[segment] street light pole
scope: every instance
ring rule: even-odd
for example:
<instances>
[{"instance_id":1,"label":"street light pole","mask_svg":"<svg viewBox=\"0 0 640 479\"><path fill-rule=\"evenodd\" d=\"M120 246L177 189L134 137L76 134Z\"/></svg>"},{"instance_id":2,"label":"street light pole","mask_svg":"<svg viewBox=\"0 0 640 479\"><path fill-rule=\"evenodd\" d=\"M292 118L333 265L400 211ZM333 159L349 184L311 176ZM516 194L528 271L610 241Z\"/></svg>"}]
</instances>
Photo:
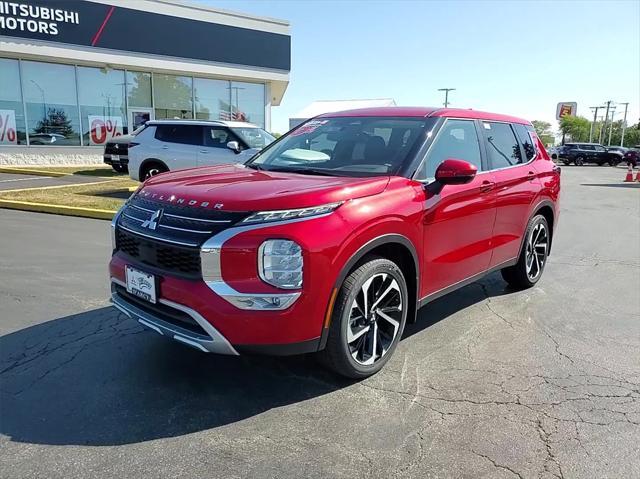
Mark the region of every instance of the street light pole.
<instances>
[{"instance_id":1,"label":"street light pole","mask_svg":"<svg viewBox=\"0 0 640 479\"><path fill-rule=\"evenodd\" d=\"M604 108L604 106L597 106L593 107L589 107L594 111L594 116L593 121L590 128L589 143L591 143L593 138L594 128L595 124L597 120L597 116L598 110Z\"/></svg>"},{"instance_id":2,"label":"street light pole","mask_svg":"<svg viewBox=\"0 0 640 479\"><path fill-rule=\"evenodd\" d=\"M449 103L448 100L448 95L450 91L454 91L457 89L453 88L440 88L442 89L438 89L438 91L443 91L445 92L445 96L444 107L447 108Z\"/></svg>"},{"instance_id":3,"label":"street light pole","mask_svg":"<svg viewBox=\"0 0 640 479\"><path fill-rule=\"evenodd\" d=\"M613 107L611 110L611 117L609 125L609 135L608 142L607 146L611 146L611 138L612 134L613 120L615 112L616 107Z\"/></svg>"},{"instance_id":4,"label":"street light pole","mask_svg":"<svg viewBox=\"0 0 640 479\"><path fill-rule=\"evenodd\" d=\"M623 147L624 137L625 136L626 124L627 113L629 102L626 102L621 104L625 105L624 117L622 126L622 130L620 146Z\"/></svg>"}]
</instances>

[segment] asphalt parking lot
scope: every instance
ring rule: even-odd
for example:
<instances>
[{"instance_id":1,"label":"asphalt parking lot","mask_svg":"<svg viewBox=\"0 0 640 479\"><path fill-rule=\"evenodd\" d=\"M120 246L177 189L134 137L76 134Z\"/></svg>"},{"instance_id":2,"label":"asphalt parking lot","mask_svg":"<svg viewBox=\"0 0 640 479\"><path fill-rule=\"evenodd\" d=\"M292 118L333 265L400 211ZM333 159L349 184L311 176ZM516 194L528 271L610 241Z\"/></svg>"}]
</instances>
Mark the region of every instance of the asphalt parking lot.
<instances>
[{"instance_id":1,"label":"asphalt parking lot","mask_svg":"<svg viewBox=\"0 0 640 479\"><path fill-rule=\"evenodd\" d=\"M361 382L342 381L321 369L311 357L271 358L206 356L145 330L108 307L107 263L110 252L108 222L0 209L0 478L174 477L277 478L319 477L614 478L640 477L640 184L623 184L624 168L563 166L562 214L547 270L536 288L522 292L509 291L497 273L422 308L418 324L409 327L393 359L380 374Z\"/></svg>"}]
</instances>

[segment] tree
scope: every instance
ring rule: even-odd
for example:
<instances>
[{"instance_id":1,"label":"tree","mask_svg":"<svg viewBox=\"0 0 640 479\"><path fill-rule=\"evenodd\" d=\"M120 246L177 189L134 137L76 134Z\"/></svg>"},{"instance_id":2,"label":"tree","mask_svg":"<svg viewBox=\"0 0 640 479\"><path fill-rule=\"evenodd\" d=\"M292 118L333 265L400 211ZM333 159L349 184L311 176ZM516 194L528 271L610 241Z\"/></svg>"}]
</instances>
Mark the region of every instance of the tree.
<instances>
[{"instance_id":1,"label":"tree","mask_svg":"<svg viewBox=\"0 0 640 479\"><path fill-rule=\"evenodd\" d=\"M73 128L71 122L68 118L65 111L63 109L49 108L46 117L39 121L34 131L36 133L54 133L62 135L68 138L74 134Z\"/></svg>"},{"instance_id":2,"label":"tree","mask_svg":"<svg viewBox=\"0 0 640 479\"><path fill-rule=\"evenodd\" d=\"M589 120L583 117L577 116L564 116L560 121L560 130L564 137L569 137L570 140L576 142L585 142L589 140L590 124Z\"/></svg>"},{"instance_id":3,"label":"tree","mask_svg":"<svg viewBox=\"0 0 640 479\"><path fill-rule=\"evenodd\" d=\"M547 122L538 120L534 120L532 123L535 130L538 136L544 145L551 145L555 142L555 138L553 133L551 129L551 124Z\"/></svg>"}]
</instances>

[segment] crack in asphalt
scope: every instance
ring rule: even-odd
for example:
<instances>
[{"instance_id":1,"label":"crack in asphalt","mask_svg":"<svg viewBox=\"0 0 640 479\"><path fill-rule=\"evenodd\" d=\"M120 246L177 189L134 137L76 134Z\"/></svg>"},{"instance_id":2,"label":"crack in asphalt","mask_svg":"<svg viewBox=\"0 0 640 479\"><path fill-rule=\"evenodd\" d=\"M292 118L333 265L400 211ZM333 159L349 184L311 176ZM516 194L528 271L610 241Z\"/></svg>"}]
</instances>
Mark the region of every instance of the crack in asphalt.
<instances>
[{"instance_id":1,"label":"crack in asphalt","mask_svg":"<svg viewBox=\"0 0 640 479\"><path fill-rule=\"evenodd\" d=\"M510 467L502 464L498 464L496 460L492 459L489 455L482 454L472 449L470 451L475 455L488 461L496 468L507 471L511 473L520 479L524 479L522 475Z\"/></svg>"}]
</instances>

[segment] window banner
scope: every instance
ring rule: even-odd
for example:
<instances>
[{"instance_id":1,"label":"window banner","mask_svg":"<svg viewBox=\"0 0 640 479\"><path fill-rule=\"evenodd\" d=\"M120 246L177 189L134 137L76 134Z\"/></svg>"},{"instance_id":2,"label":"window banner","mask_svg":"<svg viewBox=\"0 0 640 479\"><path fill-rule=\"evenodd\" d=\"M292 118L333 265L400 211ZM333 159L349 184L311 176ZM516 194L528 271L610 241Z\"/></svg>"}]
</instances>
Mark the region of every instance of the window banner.
<instances>
[{"instance_id":1,"label":"window banner","mask_svg":"<svg viewBox=\"0 0 640 479\"><path fill-rule=\"evenodd\" d=\"M95 116L89 115L88 118L90 129L89 139L91 145L103 145L108 141L123 134L123 118L120 116Z\"/></svg>"},{"instance_id":2,"label":"window banner","mask_svg":"<svg viewBox=\"0 0 640 479\"><path fill-rule=\"evenodd\" d=\"M6 144L17 145L17 135L15 114L15 110L4 110L0 109L0 145L8 145Z\"/></svg>"}]
</instances>

